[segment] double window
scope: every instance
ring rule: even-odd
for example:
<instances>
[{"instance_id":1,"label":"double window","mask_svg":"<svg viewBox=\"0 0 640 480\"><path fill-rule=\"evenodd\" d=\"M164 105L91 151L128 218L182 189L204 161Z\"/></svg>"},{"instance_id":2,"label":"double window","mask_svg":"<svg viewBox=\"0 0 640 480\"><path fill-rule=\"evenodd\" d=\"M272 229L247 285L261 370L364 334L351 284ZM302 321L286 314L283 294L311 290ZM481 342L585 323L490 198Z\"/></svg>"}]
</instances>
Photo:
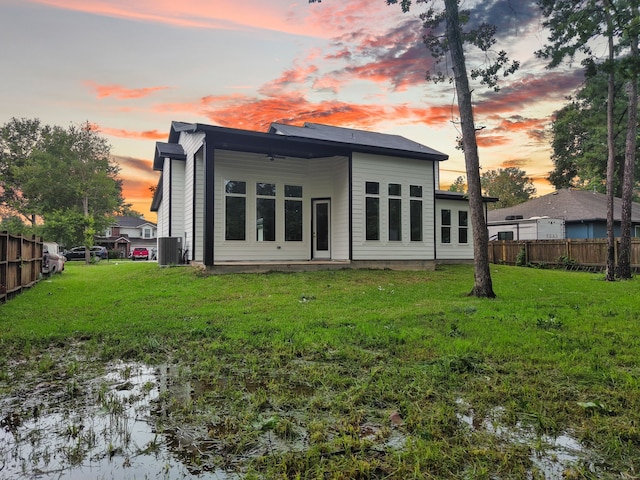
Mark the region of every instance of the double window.
<instances>
[{"instance_id":1,"label":"double window","mask_svg":"<svg viewBox=\"0 0 640 480\"><path fill-rule=\"evenodd\" d=\"M452 229L454 226L452 223L452 210L448 209L441 209L441 243L446 244L452 243ZM468 243L468 210L457 210L457 230L458 236L457 240L459 244L464 244Z\"/></svg>"},{"instance_id":2,"label":"double window","mask_svg":"<svg viewBox=\"0 0 640 480\"><path fill-rule=\"evenodd\" d=\"M285 185L283 189L274 183L256 182L253 196L248 194L246 181L225 180L225 240L247 240L247 208L249 202L255 202L255 242L276 242L279 222L284 218L284 241L302 241L303 235L303 191L301 186Z\"/></svg>"},{"instance_id":3,"label":"double window","mask_svg":"<svg viewBox=\"0 0 640 480\"><path fill-rule=\"evenodd\" d=\"M389 241L403 241L403 219L409 218L409 235L410 241L423 241L423 214L422 185L409 185L409 202L403 201L403 194L406 198L406 187L399 183L388 183L386 187L387 229L386 235ZM381 193L385 187L381 190L380 182L366 182L365 183L365 240L381 240L381 205L385 205ZM409 212L405 211L408 204Z\"/></svg>"}]
</instances>

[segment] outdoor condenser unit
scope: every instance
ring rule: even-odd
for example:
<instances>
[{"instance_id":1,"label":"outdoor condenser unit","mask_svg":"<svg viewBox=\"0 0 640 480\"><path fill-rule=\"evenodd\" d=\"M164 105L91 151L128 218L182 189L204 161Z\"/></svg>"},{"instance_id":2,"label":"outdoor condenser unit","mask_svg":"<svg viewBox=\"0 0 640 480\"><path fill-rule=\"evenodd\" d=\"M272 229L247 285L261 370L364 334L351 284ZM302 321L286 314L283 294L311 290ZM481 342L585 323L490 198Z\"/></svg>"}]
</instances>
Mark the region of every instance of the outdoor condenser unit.
<instances>
[{"instance_id":1,"label":"outdoor condenser unit","mask_svg":"<svg viewBox=\"0 0 640 480\"><path fill-rule=\"evenodd\" d=\"M181 263L181 237L160 237L158 240L158 264L162 266L175 265Z\"/></svg>"}]
</instances>

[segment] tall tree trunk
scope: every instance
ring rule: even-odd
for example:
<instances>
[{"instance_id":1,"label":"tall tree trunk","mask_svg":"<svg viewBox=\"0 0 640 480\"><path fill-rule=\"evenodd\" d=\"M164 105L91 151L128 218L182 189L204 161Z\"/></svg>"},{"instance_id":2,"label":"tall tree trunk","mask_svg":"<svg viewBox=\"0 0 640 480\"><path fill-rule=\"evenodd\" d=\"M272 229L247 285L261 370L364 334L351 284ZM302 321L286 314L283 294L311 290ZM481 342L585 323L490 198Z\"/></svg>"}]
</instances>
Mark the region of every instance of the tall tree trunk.
<instances>
[{"instance_id":1,"label":"tall tree trunk","mask_svg":"<svg viewBox=\"0 0 640 480\"><path fill-rule=\"evenodd\" d=\"M610 2L607 0L605 3L605 13L607 24L607 29L609 56L608 88L607 121L607 139L608 153L606 175L607 217L607 246L606 269L606 281L615 281L615 246L614 223L614 196L615 162L614 123L615 79L614 58L613 26L611 17Z\"/></svg>"},{"instance_id":2,"label":"tall tree trunk","mask_svg":"<svg viewBox=\"0 0 640 480\"><path fill-rule=\"evenodd\" d=\"M484 213L481 189L478 153L471 95L468 79L461 35L457 0L445 0L445 6L447 18L446 36L449 43L461 121L462 143L464 152L468 187L469 206L474 240L474 286L469 295L479 297L494 298L495 294L493 290L490 273L488 251L488 232Z\"/></svg>"},{"instance_id":3,"label":"tall tree trunk","mask_svg":"<svg viewBox=\"0 0 640 480\"><path fill-rule=\"evenodd\" d=\"M638 36L636 27L630 27L630 45L631 49L632 71L631 79L627 82L628 108L628 118L625 151L625 169L622 196L621 229L621 236L618 263L618 276L623 279L631 279L631 223L633 188L635 181L635 155L637 143L638 101L638 67L636 63L639 59ZM637 8L633 8L634 18L638 16Z\"/></svg>"}]
</instances>

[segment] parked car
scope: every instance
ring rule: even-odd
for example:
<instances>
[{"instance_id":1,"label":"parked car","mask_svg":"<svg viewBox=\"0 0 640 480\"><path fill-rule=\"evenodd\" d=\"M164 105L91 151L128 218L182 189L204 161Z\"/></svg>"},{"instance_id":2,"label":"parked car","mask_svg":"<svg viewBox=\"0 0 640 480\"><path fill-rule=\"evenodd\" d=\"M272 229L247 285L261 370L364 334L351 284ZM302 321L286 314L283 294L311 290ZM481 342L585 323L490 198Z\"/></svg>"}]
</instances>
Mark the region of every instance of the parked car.
<instances>
[{"instance_id":1,"label":"parked car","mask_svg":"<svg viewBox=\"0 0 640 480\"><path fill-rule=\"evenodd\" d=\"M61 273L64 271L65 257L46 244L44 244L43 249L43 253L42 274L47 275L57 273Z\"/></svg>"},{"instance_id":2,"label":"parked car","mask_svg":"<svg viewBox=\"0 0 640 480\"><path fill-rule=\"evenodd\" d=\"M131 259L135 261L136 260L142 259L147 260L149 259L149 250L145 247L135 247L132 252L130 256Z\"/></svg>"},{"instance_id":3,"label":"parked car","mask_svg":"<svg viewBox=\"0 0 640 480\"><path fill-rule=\"evenodd\" d=\"M86 253L86 246L78 246L80 247L75 247L66 252L64 256L65 256L66 260L84 260ZM90 256L100 259L104 259L108 258L108 253L106 248L101 246L90 247Z\"/></svg>"},{"instance_id":4,"label":"parked car","mask_svg":"<svg viewBox=\"0 0 640 480\"><path fill-rule=\"evenodd\" d=\"M102 259L107 259L108 257L108 251L106 247L102 246L94 246L90 248L93 255L94 254Z\"/></svg>"}]
</instances>

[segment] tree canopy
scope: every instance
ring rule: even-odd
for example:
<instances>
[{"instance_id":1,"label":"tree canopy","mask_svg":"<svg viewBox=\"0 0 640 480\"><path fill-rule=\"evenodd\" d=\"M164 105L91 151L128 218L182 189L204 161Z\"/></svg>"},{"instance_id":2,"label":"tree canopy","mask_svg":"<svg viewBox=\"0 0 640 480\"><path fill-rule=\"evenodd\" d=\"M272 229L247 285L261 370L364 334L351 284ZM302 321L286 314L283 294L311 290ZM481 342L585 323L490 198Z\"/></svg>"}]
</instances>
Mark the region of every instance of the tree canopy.
<instances>
[{"instance_id":1,"label":"tree canopy","mask_svg":"<svg viewBox=\"0 0 640 480\"><path fill-rule=\"evenodd\" d=\"M607 149L607 73L599 69L589 72L582 87L556 115L552 125L552 160L555 166L547 179L557 189L569 187L594 190L604 194L606 190ZM614 170L615 174L613 187L615 196L620 197L622 192L622 178L624 171L624 154L627 123L627 99L624 89L624 82L617 78L614 89L614 97L613 136L615 144ZM635 178L640 173L636 165Z\"/></svg>"},{"instance_id":2,"label":"tree canopy","mask_svg":"<svg viewBox=\"0 0 640 480\"><path fill-rule=\"evenodd\" d=\"M8 173L3 177L3 194L0 200L7 214L17 213L26 218L36 215L44 220L43 231L49 239L69 246L80 244L93 245L93 234L108 227L109 216L125 207L122 195L122 184L118 176L119 168L111 158L109 144L89 122L64 128L57 126L42 126L39 120L13 119L1 129L2 147L0 161L0 171Z\"/></svg>"},{"instance_id":3,"label":"tree canopy","mask_svg":"<svg viewBox=\"0 0 640 480\"><path fill-rule=\"evenodd\" d=\"M526 172L516 167L508 167L503 169L491 170L482 173L481 178L482 189L485 195L498 198L498 201L489 205L488 209L494 209L510 207L524 202L528 200L536 194L536 190L530 178L526 176Z\"/></svg>"}]
</instances>

